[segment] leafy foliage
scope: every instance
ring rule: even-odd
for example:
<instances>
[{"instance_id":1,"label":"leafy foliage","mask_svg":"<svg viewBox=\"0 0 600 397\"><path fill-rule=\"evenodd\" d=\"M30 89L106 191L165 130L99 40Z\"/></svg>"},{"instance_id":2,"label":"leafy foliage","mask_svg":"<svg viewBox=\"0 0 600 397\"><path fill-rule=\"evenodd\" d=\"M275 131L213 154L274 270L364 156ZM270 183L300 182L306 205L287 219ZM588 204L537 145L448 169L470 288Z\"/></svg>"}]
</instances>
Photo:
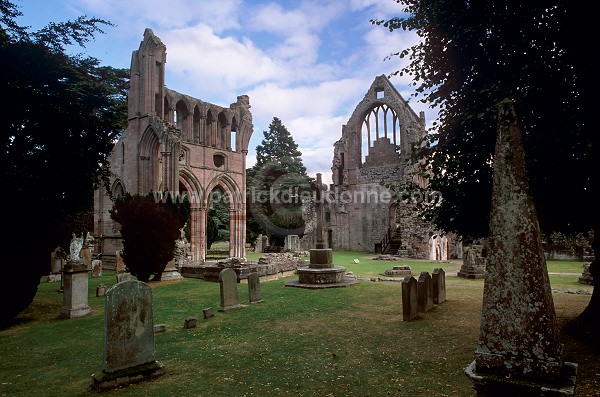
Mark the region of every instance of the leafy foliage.
<instances>
[{"instance_id":1,"label":"leafy foliage","mask_svg":"<svg viewBox=\"0 0 600 397\"><path fill-rule=\"evenodd\" d=\"M152 274L158 281L167 264L173 257L175 242L180 237L180 229L184 227L189 217L190 211L190 206L186 195L183 200L174 200L171 194L167 191L161 195L152 192L146 196L126 194L116 199L113 207L110 211L111 218L120 224L124 247L123 254L123 259L131 274L137 277L141 281L147 282Z\"/></svg>"},{"instance_id":2,"label":"leafy foliage","mask_svg":"<svg viewBox=\"0 0 600 397\"><path fill-rule=\"evenodd\" d=\"M10 1L0 0L0 90L6 100L0 110L0 173L5 193L2 198L2 207L13 217L7 234L2 240L4 260L11 265L6 267L6 277L16 284L11 290L10 298L0 297L4 303L0 316L0 322L6 322L29 305L35 294L41 276L49 271L49 253L58 245L66 246L72 231L64 232L60 227L70 215L91 210L94 185L103 171L100 165L104 163L113 146L113 142L125 126L127 101L126 96L128 71L100 66L97 59L80 56L69 56L64 51L65 46L74 42L82 45L93 37L94 33L102 31L97 26L111 24L95 18L80 18L73 22L53 23L40 31L30 33L15 20L22 13Z\"/></svg>"},{"instance_id":3,"label":"leafy foliage","mask_svg":"<svg viewBox=\"0 0 600 397\"><path fill-rule=\"evenodd\" d=\"M598 218L590 215L597 189L595 166L598 148L591 127L591 64L583 56L585 46L580 37L591 37L591 28L577 6L564 1L538 2L513 2L499 1L473 2L442 0L426 1L404 0L406 16L385 21L374 21L391 29L413 30L422 39L419 43L394 55L408 58L410 64L395 73L412 75L417 92L424 102L440 109L439 117L429 136L429 143L421 154L426 160L420 170L429 174L430 189L440 191L444 200L442 205L427 208L426 215L442 229L476 237L487 235L496 129L496 105L506 97L513 99L524 131L531 187L537 203L541 226L548 233L554 230L573 231L587 231Z\"/></svg>"},{"instance_id":4,"label":"leafy foliage","mask_svg":"<svg viewBox=\"0 0 600 397\"><path fill-rule=\"evenodd\" d=\"M267 234L274 245L283 245L284 238L288 235L293 234L302 236L304 232L304 221L302 217L302 195L311 191L311 181L302 162L301 153L291 134L278 118L274 117L267 131L263 131L264 137L261 144L256 147L257 159L255 166L247 170L247 205L248 232L255 235L249 236L248 240L252 241L256 234L261 233Z\"/></svg>"},{"instance_id":5,"label":"leafy foliage","mask_svg":"<svg viewBox=\"0 0 600 397\"><path fill-rule=\"evenodd\" d=\"M211 202L207 212L207 249L209 249L214 242L228 240L229 238L229 210L227 197L221 190L217 189L211 193Z\"/></svg>"}]
</instances>

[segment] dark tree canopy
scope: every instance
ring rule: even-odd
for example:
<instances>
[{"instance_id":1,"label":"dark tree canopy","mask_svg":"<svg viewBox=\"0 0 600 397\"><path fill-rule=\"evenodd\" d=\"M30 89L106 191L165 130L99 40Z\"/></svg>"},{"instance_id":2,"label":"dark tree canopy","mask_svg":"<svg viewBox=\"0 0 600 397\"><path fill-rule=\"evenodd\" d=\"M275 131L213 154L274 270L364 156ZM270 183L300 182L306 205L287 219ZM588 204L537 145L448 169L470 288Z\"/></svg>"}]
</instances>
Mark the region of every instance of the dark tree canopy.
<instances>
[{"instance_id":1,"label":"dark tree canopy","mask_svg":"<svg viewBox=\"0 0 600 397\"><path fill-rule=\"evenodd\" d=\"M65 233L61 228L73 214L91 211L94 184L102 173L101 166L112 149L114 140L126 125L126 94L128 74L126 70L99 66L99 60L88 57L66 55L64 47L72 43L83 44L91 39L93 34L101 31L98 26L111 24L97 19L79 18L75 22L53 23L40 31L29 33L26 27L19 26L14 19L21 14L16 6L5 0L0 0L0 89L5 100L0 108L0 140L2 147L0 158L0 171L5 191L2 201L9 223L2 241L8 279L17 284L12 290L10 299L1 297L3 302L0 322L7 322L31 303L42 275L49 272L49 254L58 244L67 249L69 241L64 238L73 232Z\"/></svg>"},{"instance_id":2,"label":"dark tree canopy","mask_svg":"<svg viewBox=\"0 0 600 397\"><path fill-rule=\"evenodd\" d=\"M537 2L510 2L497 0L481 2L438 0L434 1L408 1L400 1L406 5L407 16L376 22L392 29L414 30L421 39L420 43L397 54L410 60L406 68L396 73L413 75L416 89L424 102L440 109L440 115L429 136L429 147L424 151L426 170L430 175L430 189L442 192L444 204L427 211L428 217L444 230L455 231L464 236L487 236L496 127L496 105L505 98L513 99L524 131L530 181L538 209L541 226L544 231L590 231L596 218L593 204L597 188L594 155L598 150L591 124L591 64L581 50L591 28L582 17L580 7L565 1Z\"/></svg>"},{"instance_id":3,"label":"dark tree canopy","mask_svg":"<svg viewBox=\"0 0 600 397\"><path fill-rule=\"evenodd\" d=\"M303 235L304 229L304 221L302 217L302 203L300 199L303 192L310 191L310 179L307 174L301 158L301 153L291 134L278 118L274 117L267 131L263 131L264 137L261 144L256 147L257 159L255 166L247 170L248 222L249 241L253 240L252 234L264 233L270 236L275 245L282 245L285 237L290 234Z\"/></svg>"},{"instance_id":4,"label":"dark tree canopy","mask_svg":"<svg viewBox=\"0 0 600 397\"><path fill-rule=\"evenodd\" d=\"M162 195L151 193L145 196L127 194L116 199L113 207L110 211L111 218L120 224L123 241L123 259L130 273L135 276L141 281L146 282L154 275L154 280L158 281L168 262L173 258L176 241L180 236L180 231L189 219L190 206L186 196L180 196L184 200L174 199L168 192Z\"/></svg>"},{"instance_id":5,"label":"dark tree canopy","mask_svg":"<svg viewBox=\"0 0 600 397\"><path fill-rule=\"evenodd\" d=\"M400 29L415 31L421 39L419 43L394 55L408 58L408 66L395 73L412 75L418 95L422 95L422 101L440 109L439 117L429 136L429 141L422 153L423 165L420 171L429 174L429 189L440 191L443 197L442 205L423 208L426 216L442 229L473 237L487 236L491 198L491 181L496 133L496 107L505 97L513 100L523 129L528 173L541 227L546 234L559 230L564 233L598 231L599 219L596 206L598 194L598 140L592 126L592 63L589 58L589 43L593 37L591 12L575 2L556 0L540 2L523 2L500 0L481 1L429 0L401 0L406 15L386 21L372 21L393 30ZM600 303L600 295L595 292L590 308L593 302Z\"/></svg>"}]
</instances>

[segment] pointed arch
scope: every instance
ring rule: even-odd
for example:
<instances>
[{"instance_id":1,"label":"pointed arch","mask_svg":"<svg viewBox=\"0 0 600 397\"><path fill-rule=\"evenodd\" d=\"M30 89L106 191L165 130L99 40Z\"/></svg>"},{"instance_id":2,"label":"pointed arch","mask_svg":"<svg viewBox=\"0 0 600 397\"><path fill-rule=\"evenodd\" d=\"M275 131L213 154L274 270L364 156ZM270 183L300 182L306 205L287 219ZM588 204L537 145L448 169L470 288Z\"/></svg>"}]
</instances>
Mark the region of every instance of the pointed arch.
<instances>
[{"instance_id":1,"label":"pointed arch","mask_svg":"<svg viewBox=\"0 0 600 397\"><path fill-rule=\"evenodd\" d=\"M159 159L160 141L156 131L152 127L148 127L142 135L139 146L139 190L141 194L145 194L152 190L158 190L160 169Z\"/></svg>"}]
</instances>

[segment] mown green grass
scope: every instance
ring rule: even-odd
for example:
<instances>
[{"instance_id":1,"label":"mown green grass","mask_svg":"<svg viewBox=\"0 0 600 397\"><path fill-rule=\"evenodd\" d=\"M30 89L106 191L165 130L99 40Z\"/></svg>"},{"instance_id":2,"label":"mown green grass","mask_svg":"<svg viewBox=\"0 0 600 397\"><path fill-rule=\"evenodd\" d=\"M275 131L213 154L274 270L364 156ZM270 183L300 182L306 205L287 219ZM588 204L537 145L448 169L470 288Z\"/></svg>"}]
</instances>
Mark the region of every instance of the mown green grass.
<instances>
[{"instance_id":1,"label":"mown green grass","mask_svg":"<svg viewBox=\"0 0 600 397\"><path fill-rule=\"evenodd\" d=\"M101 394L115 396L412 396L471 396L470 383L462 371L473 359L478 336L483 280L466 280L450 275L446 278L448 300L414 322L402 322L401 283L363 281L349 288L314 290L284 287L285 279L260 283L263 302L250 305L241 311L220 313L219 284L193 279L152 283L155 324L166 324L168 332L155 335L156 358L166 366L167 374L158 379ZM96 285L102 283L110 287L117 281L113 272L105 271L103 278L89 278L89 301L92 313L82 318L58 319L63 300L57 283L42 283L33 304L19 317L15 325L0 331L0 396L93 396L98 394L88 389L92 374L101 371L104 333L104 298L95 296ZM359 275L374 275L392 265L359 257L360 264L353 264L355 253L335 253L334 261ZM590 296L560 293L554 295L560 318L574 318L587 304ZM424 261L415 261L413 271L431 271L440 265ZM185 317L198 317L198 327L191 329L183 329ZM242 304L248 301L247 286L239 283L238 290ZM202 309L209 307L215 310L216 316L207 320L202 317Z\"/></svg>"}]
</instances>

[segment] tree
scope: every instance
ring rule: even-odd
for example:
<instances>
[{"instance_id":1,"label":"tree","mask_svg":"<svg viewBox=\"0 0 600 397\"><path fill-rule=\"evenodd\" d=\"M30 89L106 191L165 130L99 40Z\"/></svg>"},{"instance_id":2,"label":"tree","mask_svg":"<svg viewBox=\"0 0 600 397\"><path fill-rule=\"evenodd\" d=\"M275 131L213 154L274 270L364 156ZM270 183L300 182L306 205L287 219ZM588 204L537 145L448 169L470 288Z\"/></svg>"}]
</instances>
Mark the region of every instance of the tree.
<instances>
[{"instance_id":1,"label":"tree","mask_svg":"<svg viewBox=\"0 0 600 397\"><path fill-rule=\"evenodd\" d=\"M565 233L596 231L593 245L597 258L599 245L599 218L595 203L598 196L598 177L597 173L598 143L592 128L592 67L588 58L585 38L593 37L591 16L574 3L561 0L545 2L512 2L496 0L481 2L441 0L403 0L405 16L383 21L372 21L393 30L400 29L415 31L421 39L419 43L394 55L409 58L408 66L394 73L413 75L417 94L422 96L421 100L440 110L438 119L429 135L429 140L420 153L422 161L419 172L428 175L429 189L441 192L443 199L441 205L421 207L425 216L443 230L456 232L464 236L478 237L487 235L491 197L491 181L496 130L496 105L505 98L512 98L525 133L524 139L531 190L536 202L541 229L548 234L558 230ZM595 289L589 306L580 318L582 324L600 329L600 293ZM590 267L594 275L600 266L596 260Z\"/></svg>"},{"instance_id":2,"label":"tree","mask_svg":"<svg viewBox=\"0 0 600 397\"><path fill-rule=\"evenodd\" d=\"M42 30L30 33L15 21L21 15L16 6L7 0L0 0L0 90L5 100L0 109L0 141L2 146L0 158L0 178L3 184L2 206L9 221L2 240L2 251L6 265L3 272L14 288L2 289L0 298L4 303L0 312L0 324L7 324L32 302L42 275L49 273L49 255L58 245L68 247L70 233L62 233L61 226L73 214L91 211L94 185L102 173L101 168L113 146L113 142L126 125L126 94L128 74L126 70L101 67L96 59L79 55L70 56L65 53L65 46L75 44L83 46L96 33L102 33L98 26L112 24L96 18L82 18L62 23L52 23Z\"/></svg>"},{"instance_id":3,"label":"tree","mask_svg":"<svg viewBox=\"0 0 600 397\"><path fill-rule=\"evenodd\" d=\"M111 218L120 224L123 241L123 259L131 274L137 277L139 281L147 282L153 274L153 281L160 281L161 275L167 264L173 257L176 241L181 236L180 229L184 227L189 218L190 212L190 205L186 195L182 199L174 199L170 193L156 194L152 192L145 196L126 194L116 199L113 207L110 211Z\"/></svg>"},{"instance_id":4,"label":"tree","mask_svg":"<svg viewBox=\"0 0 600 397\"><path fill-rule=\"evenodd\" d=\"M284 238L290 234L303 235L304 223L302 216L302 195L310 191L310 179L302 162L301 153L291 135L279 118L274 117L267 131L263 131L264 137L260 145L256 147L257 159L256 164L251 168L247 170L248 219L249 231L257 229L270 236L275 245L283 245Z\"/></svg>"},{"instance_id":5,"label":"tree","mask_svg":"<svg viewBox=\"0 0 600 397\"><path fill-rule=\"evenodd\" d=\"M217 189L211 193L210 208L209 206L207 213L207 249L210 249L212 243L225 240L229 240L229 209L226 195L221 190Z\"/></svg>"}]
</instances>

